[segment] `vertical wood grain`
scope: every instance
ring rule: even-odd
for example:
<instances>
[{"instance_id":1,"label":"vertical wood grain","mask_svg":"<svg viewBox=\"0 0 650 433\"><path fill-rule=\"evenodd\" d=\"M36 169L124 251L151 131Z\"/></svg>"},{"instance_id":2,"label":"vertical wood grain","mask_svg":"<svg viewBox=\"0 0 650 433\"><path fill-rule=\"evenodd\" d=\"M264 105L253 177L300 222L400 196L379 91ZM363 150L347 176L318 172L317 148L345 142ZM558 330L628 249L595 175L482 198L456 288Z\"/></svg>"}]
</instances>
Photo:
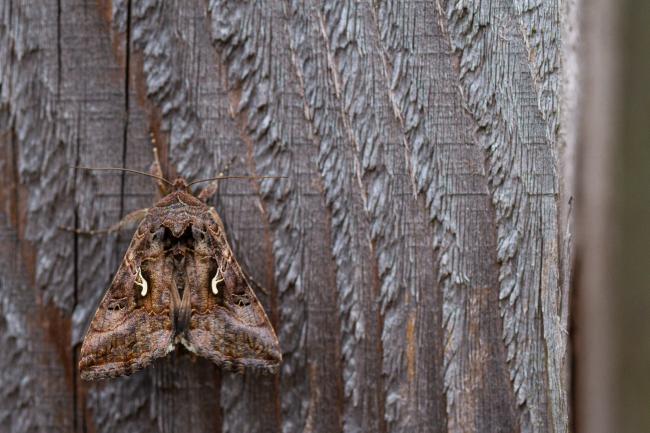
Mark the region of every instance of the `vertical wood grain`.
<instances>
[{"instance_id":1,"label":"vertical wood grain","mask_svg":"<svg viewBox=\"0 0 650 433\"><path fill-rule=\"evenodd\" d=\"M496 230L485 165L485 155L476 142L474 131L477 125L463 108L462 94L458 90L458 71L453 68L454 60L449 40L439 23L441 12L434 2L387 2L378 10L378 24L382 37L387 74L391 79L391 99L402 120L410 147L410 158L420 194L427 198L429 211L436 228L434 243L440 249L438 279L442 288L445 336L444 350L446 403L448 431L497 431L511 429L516 423L513 417L515 406L505 367L505 346L501 339L500 318L496 313L498 302L498 288L496 246ZM491 397L497 394L502 396L497 401Z\"/></svg>"},{"instance_id":2,"label":"vertical wood grain","mask_svg":"<svg viewBox=\"0 0 650 433\"><path fill-rule=\"evenodd\" d=\"M317 14L327 49L329 66L339 99L338 104L347 138L351 141L356 162L354 176L358 178L372 246L371 253L376 263L376 289L366 293L360 302L367 305L365 327L356 338L361 341L376 332L381 341L376 358L365 353L365 365L346 386L351 387L356 398L347 401L345 431L391 431L396 428L416 430L434 428L436 424L417 415L416 405L409 402L416 399L421 372L416 345L422 332L429 333L430 326L440 323L442 310L436 298L432 227L425 215L424 200L415 196L404 150L405 138L403 130L390 105L386 73L380 54L381 49L371 2L353 3L320 3ZM427 340L429 356L440 362L440 333L432 333ZM423 405L435 405L432 396L421 395ZM425 314L424 323L421 308L431 307ZM382 376L373 378L380 368Z\"/></svg>"},{"instance_id":3,"label":"vertical wood grain","mask_svg":"<svg viewBox=\"0 0 650 433\"><path fill-rule=\"evenodd\" d=\"M376 414L380 411L381 395L378 359L375 352L381 348L376 345L380 325L377 307L373 304L377 298L378 266L371 237L369 220L365 208L365 192L356 182L359 158L341 107L340 93L330 71L332 58L323 30L323 17L316 4L293 2L287 6L293 63L305 98L305 114L310 122L314 138L319 144L319 166L324 188L324 194L332 210L333 240L332 253L337 265L338 307L341 316L342 376L344 388L343 431L377 428Z\"/></svg>"},{"instance_id":4,"label":"vertical wood grain","mask_svg":"<svg viewBox=\"0 0 650 433\"><path fill-rule=\"evenodd\" d=\"M13 431L236 432L568 432L567 325L572 246L569 128L563 115L563 44L559 1L398 1L64 0L41 2L9 0L0 5L0 209L0 379L0 424ZM127 167L147 171L153 159L151 137L155 139L167 175L196 179L220 174L283 175L289 178L222 182L211 203L223 217L234 252L244 269L267 290L257 292L279 335L284 361L278 376L228 373L181 350L130 377L96 383L81 383L76 367L77 351L85 330L128 245L132 231L92 238L59 230L59 224L86 229L110 226L130 211L151 205L156 197L152 180L128 174L68 170L69 165Z\"/></svg>"},{"instance_id":5,"label":"vertical wood grain","mask_svg":"<svg viewBox=\"0 0 650 433\"><path fill-rule=\"evenodd\" d=\"M73 220L73 203L70 187L72 178L66 167L72 156L63 144L68 138L66 128L58 123L56 107L60 81L58 4L41 5L37 2L3 2L0 8L0 84L0 140L2 144L2 245L0 252L0 336L3 346L0 364L2 385L0 409L0 423L16 432L39 431L65 432L74 429L74 374L70 337L70 314L74 304L74 250L72 238L57 229L57 224L71 224Z\"/></svg>"},{"instance_id":6,"label":"vertical wood grain","mask_svg":"<svg viewBox=\"0 0 650 433\"><path fill-rule=\"evenodd\" d=\"M279 310L278 325L279 337L283 342L283 365L281 370L279 403L281 411L281 430L286 432L323 428L336 428L341 422L338 411L340 387L338 320L336 313L337 293L330 289L335 286L334 268L330 253L331 246L329 213L325 207L316 165L317 148L303 114L301 89L296 81L290 54L282 3L244 4L237 2L210 2L214 45L227 65L231 99L244 139L248 142L254 171L261 175L286 175L288 180L263 180L260 186L264 209L273 231L273 256L275 260Z\"/></svg>"},{"instance_id":7,"label":"vertical wood grain","mask_svg":"<svg viewBox=\"0 0 650 433\"><path fill-rule=\"evenodd\" d=\"M503 318L503 337L506 342L508 367L519 410L521 429L526 432L551 431L559 432L568 430L568 409L565 374L567 359L567 328L564 301L560 278L558 220L558 175L553 106L540 99L543 84L548 83L545 70L530 67L528 49L532 39L525 40L518 25L517 8L505 0L488 3L470 2L440 2L447 15L447 28L454 48L460 57L460 79L468 107L479 125L478 138L480 144L487 153L491 192L496 212L500 291L500 312ZM557 33L557 8L551 7L548 16L536 31ZM543 57L556 55L551 44L548 53L535 54ZM524 33L530 37L529 32L524 25Z\"/></svg>"}]
</instances>

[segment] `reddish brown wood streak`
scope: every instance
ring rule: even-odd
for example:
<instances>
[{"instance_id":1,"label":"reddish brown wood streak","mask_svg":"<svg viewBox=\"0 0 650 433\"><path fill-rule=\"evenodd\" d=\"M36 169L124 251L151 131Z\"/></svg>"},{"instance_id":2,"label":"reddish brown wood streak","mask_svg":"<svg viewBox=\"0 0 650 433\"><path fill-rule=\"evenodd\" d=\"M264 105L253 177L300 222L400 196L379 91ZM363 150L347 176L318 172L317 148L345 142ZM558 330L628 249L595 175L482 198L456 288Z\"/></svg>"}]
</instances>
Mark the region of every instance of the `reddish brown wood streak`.
<instances>
[{"instance_id":1,"label":"reddish brown wood streak","mask_svg":"<svg viewBox=\"0 0 650 433\"><path fill-rule=\"evenodd\" d=\"M179 178L174 183L173 191L164 197L149 210L135 233L121 265L97 310L82 345L79 366L83 380L92 380L127 375L149 365L152 361L173 351L177 343L183 344L187 349L224 367L239 369L254 367L273 372L278 368L282 358L277 337L262 307L248 283L227 242L223 225L217 212L190 193L185 180Z\"/></svg>"}]
</instances>

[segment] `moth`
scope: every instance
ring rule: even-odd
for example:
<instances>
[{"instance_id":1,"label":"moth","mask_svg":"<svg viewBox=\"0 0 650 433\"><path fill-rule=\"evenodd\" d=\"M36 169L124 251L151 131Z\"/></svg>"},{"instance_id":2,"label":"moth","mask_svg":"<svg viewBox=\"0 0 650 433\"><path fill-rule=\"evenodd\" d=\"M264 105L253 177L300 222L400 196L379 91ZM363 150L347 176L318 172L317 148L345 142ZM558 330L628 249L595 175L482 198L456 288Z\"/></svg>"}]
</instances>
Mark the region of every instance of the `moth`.
<instances>
[{"instance_id":1,"label":"moth","mask_svg":"<svg viewBox=\"0 0 650 433\"><path fill-rule=\"evenodd\" d=\"M272 372L276 371L282 359L279 342L267 316L231 250L222 221L215 209L205 203L216 191L219 178L207 179L213 181L196 196L190 190L191 184L181 177L172 182L163 178L156 153L152 173L140 173L156 178L163 197L150 208L134 212L108 231L118 230L126 223L141 219L120 266L96 311L82 343L79 365L81 379L94 380L127 375L146 367L157 358L164 357L181 345L193 353L226 368L239 369L254 367Z\"/></svg>"}]
</instances>

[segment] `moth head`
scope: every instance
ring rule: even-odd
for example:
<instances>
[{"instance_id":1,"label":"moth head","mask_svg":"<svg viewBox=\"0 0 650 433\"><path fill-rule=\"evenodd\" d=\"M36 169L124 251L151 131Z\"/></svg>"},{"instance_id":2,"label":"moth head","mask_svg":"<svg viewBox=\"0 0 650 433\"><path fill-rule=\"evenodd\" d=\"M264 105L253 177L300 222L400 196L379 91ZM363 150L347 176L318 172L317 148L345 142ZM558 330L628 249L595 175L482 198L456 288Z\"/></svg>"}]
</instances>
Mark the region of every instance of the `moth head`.
<instances>
[{"instance_id":1,"label":"moth head","mask_svg":"<svg viewBox=\"0 0 650 433\"><path fill-rule=\"evenodd\" d=\"M175 179L173 183L173 187L172 187L174 191L179 191L188 192L188 184L185 179L184 179L180 177Z\"/></svg>"}]
</instances>

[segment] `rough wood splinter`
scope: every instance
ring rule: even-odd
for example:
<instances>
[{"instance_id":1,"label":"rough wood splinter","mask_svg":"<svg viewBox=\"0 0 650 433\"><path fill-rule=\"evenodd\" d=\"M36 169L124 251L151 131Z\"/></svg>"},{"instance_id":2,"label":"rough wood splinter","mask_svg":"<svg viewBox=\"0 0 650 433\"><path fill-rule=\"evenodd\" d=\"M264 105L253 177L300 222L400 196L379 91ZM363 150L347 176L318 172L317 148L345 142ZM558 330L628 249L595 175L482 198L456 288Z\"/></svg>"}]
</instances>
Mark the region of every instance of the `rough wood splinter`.
<instances>
[{"instance_id":1,"label":"rough wood splinter","mask_svg":"<svg viewBox=\"0 0 650 433\"><path fill-rule=\"evenodd\" d=\"M240 370L248 366L275 373L282 359L278 339L261 305L250 286L227 241L224 226L216 210L205 203L216 190L214 185L206 187L197 197L192 194L186 181L179 177L172 183L163 178L156 155L154 170L158 186L164 197L151 208L135 212L143 217L120 266L97 310L83 341L79 366L81 377L86 381L128 375L149 365L154 359L163 357L174 350L177 344L181 344L194 354L204 357L223 367Z\"/></svg>"}]
</instances>

